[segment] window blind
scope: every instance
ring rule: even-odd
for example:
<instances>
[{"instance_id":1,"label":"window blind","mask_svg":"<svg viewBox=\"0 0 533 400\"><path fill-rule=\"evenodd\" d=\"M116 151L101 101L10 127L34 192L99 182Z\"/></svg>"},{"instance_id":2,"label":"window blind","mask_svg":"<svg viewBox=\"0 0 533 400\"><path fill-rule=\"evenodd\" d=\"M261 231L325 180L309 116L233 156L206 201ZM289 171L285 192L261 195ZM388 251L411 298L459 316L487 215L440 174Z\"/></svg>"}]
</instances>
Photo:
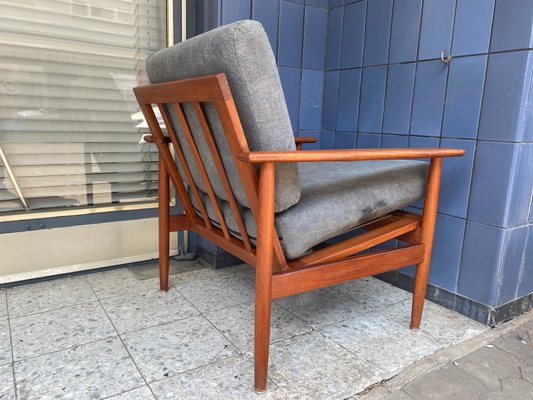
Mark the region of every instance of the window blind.
<instances>
[{"instance_id":1,"label":"window blind","mask_svg":"<svg viewBox=\"0 0 533 400\"><path fill-rule=\"evenodd\" d=\"M165 46L166 36L165 0L0 0L0 133L0 213L68 207L103 205L116 203L153 201L157 193L157 155L155 146L142 142L142 136L147 133L131 88L146 81L145 61L150 53Z\"/></svg>"}]
</instances>

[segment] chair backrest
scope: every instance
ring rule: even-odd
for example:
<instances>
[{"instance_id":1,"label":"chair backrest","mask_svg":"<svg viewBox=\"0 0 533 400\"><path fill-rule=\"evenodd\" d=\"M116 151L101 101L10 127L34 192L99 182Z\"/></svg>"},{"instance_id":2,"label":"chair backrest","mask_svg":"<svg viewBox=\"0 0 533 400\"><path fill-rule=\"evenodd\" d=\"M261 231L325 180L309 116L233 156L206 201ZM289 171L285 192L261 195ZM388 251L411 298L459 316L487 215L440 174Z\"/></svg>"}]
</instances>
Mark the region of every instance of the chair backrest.
<instances>
[{"instance_id":1,"label":"chair backrest","mask_svg":"<svg viewBox=\"0 0 533 400\"><path fill-rule=\"evenodd\" d=\"M166 49L154 53L147 61L147 71L151 83L155 84L223 73L228 81L248 146L253 151L280 150L295 150L294 139L286 105L274 57L266 34L260 23L253 21L239 21L213 30ZM207 141L203 133L204 123L211 132L233 192L239 204L245 207L251 207L240 178L221 121L221 117L213 101L204 100L200 105L204 120L198 114L197 106L189 102L181 103L181 116L174 106L165 106L169 120L175 131L194 182L200 191L209 194L209 183L218 198L229 201ZM297 203L300 197L300 184L298 167L295 163L276 166L276 180L275 211L282 211ZM203 169L209 178L207 185L202 177ZM184 120L188 127L192 141L184 129ZM202 168L195 159L196 152L203 164ZM182 177L186 172L178 163Z\"/></svg>"}]
</instances>

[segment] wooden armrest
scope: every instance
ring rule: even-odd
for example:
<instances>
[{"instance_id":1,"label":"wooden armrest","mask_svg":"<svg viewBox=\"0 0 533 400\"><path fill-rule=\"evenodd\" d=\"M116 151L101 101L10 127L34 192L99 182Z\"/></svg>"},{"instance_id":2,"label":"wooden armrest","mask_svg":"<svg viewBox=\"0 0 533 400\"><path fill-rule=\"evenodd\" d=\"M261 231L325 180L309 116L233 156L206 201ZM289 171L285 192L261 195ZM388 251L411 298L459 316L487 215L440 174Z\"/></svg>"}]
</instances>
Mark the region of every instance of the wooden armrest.
<instances>
[{"instance_id":1,"label":"wooden armrest","mask_svg":"<svg viewBox=\"0 0 533 400\"><path fill-rule=\"evenodd\" d=\"M317 138L311 137L296 137L295 139L296 149L298 150L302 150L302 144L307 143L313 143L317 142Z\"/></svg>"},{"instance_id":2,"label":"wooden armrest","mask_svg":"<svg viewBox=\"0 0 533 400\"><path fill-rule=\"evenodd\" d=\"M356 161L375 160L398 159L427 158L456 157L463 156L465 152L463 149L443 148L412 148L408 149L360 149L338 150L312 150L290 151L271 151L240 153L237 158L241 161L256 163L285 162L319 162L342 161Z\"/></svg>"}]
</instances>

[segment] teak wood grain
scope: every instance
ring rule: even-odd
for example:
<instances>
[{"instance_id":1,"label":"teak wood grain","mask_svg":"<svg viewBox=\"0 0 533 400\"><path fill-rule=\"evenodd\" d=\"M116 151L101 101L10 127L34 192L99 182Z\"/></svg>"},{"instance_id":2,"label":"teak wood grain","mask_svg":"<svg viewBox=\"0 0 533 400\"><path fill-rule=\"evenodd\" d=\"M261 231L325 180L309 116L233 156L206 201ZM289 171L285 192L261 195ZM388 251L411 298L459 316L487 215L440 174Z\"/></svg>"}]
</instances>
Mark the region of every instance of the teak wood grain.
<instances>
[{"instance_id":1,"label":"teak wood grain","mask_svg":"<svg viewBox=\"0 0 533 400\"><path fill-rule=\"evenodd\" d=\"M455 157L464 155L464 150L442 148L432 149L301 150L302 143L315 143L315 138L295 138L296 151L250 151L225 74L203 77L138 87L134 91L152 134L144 139L156 145L159 153L159 232L160 284L162 290L168 290L169 234L174 231L189 230L195 232L247 263L256 268L254 355L255 388L259 393L266 390L270 333L271 306L272 300L415 264L416 270L411 321L411 329L419 329L427 284L437 207L443 157ZM275 164L283 162L310 162L353 161L356 169L357 161L402 159L431 158L422 216L402 211L397 211L360 226L364 233L336 244L306 254L294 260L287 261L274 224ZM201 103L212 103L215 107L224 135L250 210L257 226L257 238L252 238L247 231L242 214L243 205L238 204L211 128ZM204 138L233 217L237 225L238 232L232 232L228 226L211 181L195 139L195 134ZM195 181L183 147L186 142L200 181L214 209L216 220L209 216L198 186L199 182ZM169 199L170 182L174 186L185 213L170 216ZM361 254L361 252L392 239L402 240L406 245L397 248ZM190 122L183 108L184 103L191 103L202 132L192 132ZM154 113L153 106L158 106L168 135L164 134ZM173 110L178 119L179 131L172 124L167 110ZM174 150L176 161L169 148Z\"/></svg>"}]
</instances>

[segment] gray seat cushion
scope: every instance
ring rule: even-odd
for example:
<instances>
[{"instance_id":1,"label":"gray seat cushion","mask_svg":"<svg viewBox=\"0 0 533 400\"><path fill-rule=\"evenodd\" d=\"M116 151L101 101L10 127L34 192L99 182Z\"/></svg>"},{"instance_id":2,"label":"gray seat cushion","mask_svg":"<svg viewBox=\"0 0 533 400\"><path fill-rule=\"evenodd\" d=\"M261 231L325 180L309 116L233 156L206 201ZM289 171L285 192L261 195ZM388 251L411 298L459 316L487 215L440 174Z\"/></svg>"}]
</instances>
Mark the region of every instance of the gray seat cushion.
<instances>
[{"instance_id":1,"label":"gray seat cushion","mask_svg":"<svg viewBox=\"0 0 533 400\"><path fill-rule=\"evenodd\" d=\"M302 181L301 198L297 204L275 215L275 225L287 259L294 259L302 255L313 246L348 231L361 224L407 206L424 196L428 167L428 162L405 160L388 160L384 161L314 163L300 163L300 172ZM249 209L242 209L249 236L255 238L257 234L255 222ZM228 204L221 202L228 227L237 235L238 230ZM213 208L206 197L207 210L212 220L216 222Z\"/></svg>"},{"instance_id":2,"label":"gray seat cushion","mask_svg":"<svg viewBox=\"0 0 533 400\"><path fill-rule=\"evenodd\" d=\"M169 48L154 53L147 61L147 73L152 84L222 73L226 74L249 147L254 151L281 150L295 150L294 138L274 57L267 36L260 23L253 21L240 21L210 31ZM203 107L212 130L237 201L244 206L248 206L248 202L242 187L213 104L207 102ZM276 211L282 211L297 203L300 197L300 180L297 164L281 164L276 167ZM198 122L190 105L185 104L185 112L215 192L219 198L227 200ZM175 114L170 110L170 115L192 172L196 185L205 192L206 190L194 162L188 144L185 140Z\"/></svg>"}]
</instances>

